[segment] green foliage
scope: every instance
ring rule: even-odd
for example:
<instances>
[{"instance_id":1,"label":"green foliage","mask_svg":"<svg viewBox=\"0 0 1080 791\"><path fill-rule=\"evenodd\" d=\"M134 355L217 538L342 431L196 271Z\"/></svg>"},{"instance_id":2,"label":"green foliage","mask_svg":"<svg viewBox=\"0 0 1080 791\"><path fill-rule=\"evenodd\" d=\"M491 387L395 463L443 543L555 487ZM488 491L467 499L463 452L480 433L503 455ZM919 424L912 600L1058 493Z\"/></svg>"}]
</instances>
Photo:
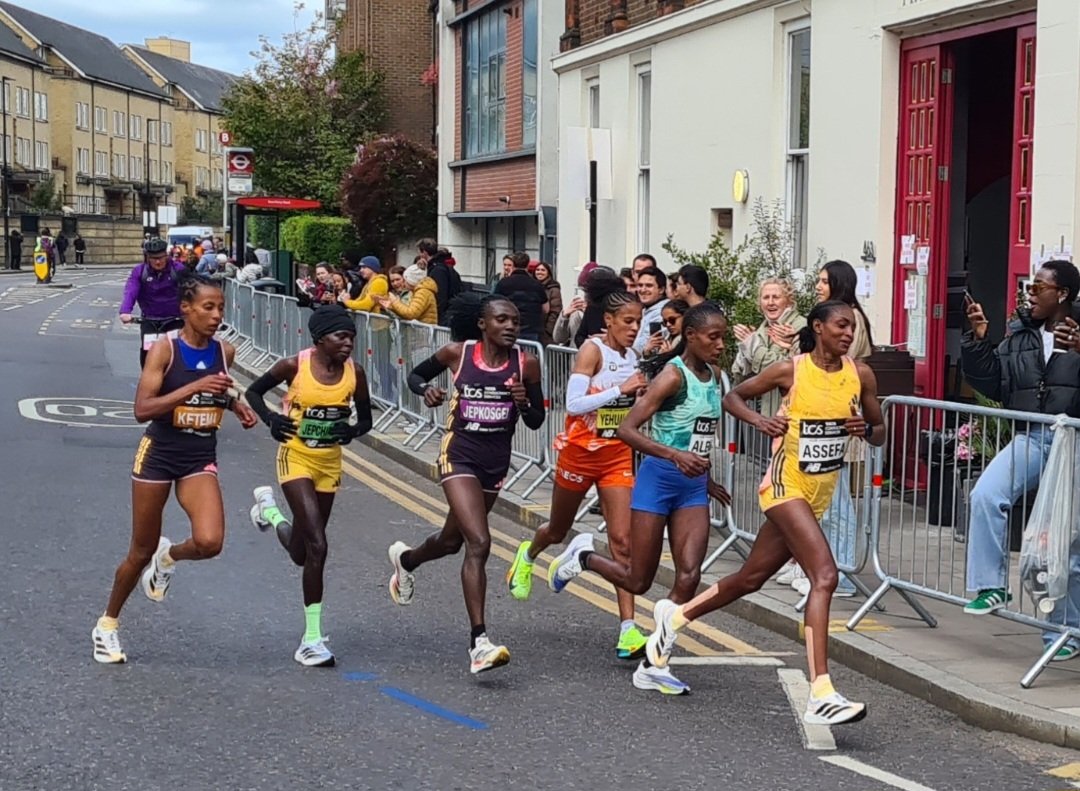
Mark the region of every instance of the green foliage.
<instances>
[{"instance_id":1,"label":"green foliage","mask_svg":"<svg viewBox=\"0 0 1080 791\"><path fill-rule=\"evenodd\" d=\"M285 219L281 217L262 215L250 215L246 218L245 225L248 239L255 247L270 250L276 250L278 246L279 223L284 223Z\"/></svg>"},{"instance_id":2,"label":"green foliage","mask_svg":"<svg viewBox=\"0 0 1080 791\"><path fill-rule=\"evenodd\" d=\"M217 226L222 222L223 213L222 198L220 194L211 193L206 195L185 196L180 203L178 214L179 224L203 224Z\"/></svg>"},{"instance_id":3,"label":"green foliage","mask_svg":"<svg viewBox=\"0 0 1080 791\"><path fill-rule=\"evenodd\" d=\"M288 218L281 225L282 247L293 252L295 259L300 262L311 264L324 261L336 264L344 250L358 246L355 230L349 220L345 218L302 214Z\"/></svg>"},{"instance_id":4,"label":"green foliage","mask_svg":"<svg viewBox=\"0 0 1080 791\"><path fill-rule=\"evenodd\" d=\"M281 46L273 45L263 36L256 68L237 82L224 99L224 126L234 135L235 145L254 148L256 187L262 192L321 200L326 210L337 210L341 176L353 160L359 143L382 130L387 116L382 73L368 66L362 50L333 57L334 30L327 30L319 15L307 29L286 35Z\"/></svg>"},{"instance_id":5,"label":"green foliage","mask_svg":"<svg viewBox=\"0 0 1080 791\"><path fill-rule=\"evenodd\" d=\"M704 267L710 276L710 297L724 307L728 314L730 325L743 324L754 327L763 320L758 301L759 284L768 277L785 277L795 286L798 311L805 316L815 303L814 282L819 265L811 272L794 269L792 263L794 236L791 224L785 219L782 201L767 203L759 198L752 208L752 229L747 238L732 249L728 247L721 233L715 234L703 252L690 252L676 245L671 235L662 247L679 267L689 264ZM824 253L819 251L819 264L824 261Z\"/></svg>"},{"instance_id":6,"label":"green foliage","mask_svg":"<svg viewBox=\"0 0 1080 791\"><path fill-rule=\"evenodd\" d=\"M410 240L434 234L437 214L437 156L433 150L399 135L377 138L358 148L355 162L347 171L341 183L342 210L349 217L364 239L378 250L386 250L404 238Z\"/></svg>"},{"instance_id":7,"label":"green foliage","mask_svg":"<svg viewBox=\"0 0 1080 791\"><path fill-rule=\"evenodd\" d=\"M55 177L51 175L36 185L29 194L29 203L34 209L40 212L53 212L62 210L62 197L57 191Z\"/></svg>"}]
</instances>

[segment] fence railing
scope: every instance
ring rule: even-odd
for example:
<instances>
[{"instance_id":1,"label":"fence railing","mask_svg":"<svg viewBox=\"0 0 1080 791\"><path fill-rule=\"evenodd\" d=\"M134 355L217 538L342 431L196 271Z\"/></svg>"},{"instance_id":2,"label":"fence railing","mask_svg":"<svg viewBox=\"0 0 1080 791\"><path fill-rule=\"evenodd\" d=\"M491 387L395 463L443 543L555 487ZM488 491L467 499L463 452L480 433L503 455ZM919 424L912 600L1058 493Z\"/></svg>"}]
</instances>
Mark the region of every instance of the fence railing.
<instances>
[{"instance_id":1,"label":"fence railing","mask_svg":"<svg viewBox=\"0 0 1080 791\"><path fill-rule=\"evenodd\" d=\"M821 520L839 568L866 599L846 625L852 631L889 591L895 591L929 627L938 623L918 597L964 606L980 589L999 586L1013 591L1012 599L994 614L1043 631L1046 649L1019 682L1027 689L1059 650L1071 640L1080 641L1080 541L1074 546L1068 595L1048 614L1026 599L1019 579L1015 540L1022 528L1048 456L1052 431L1076 431L1080 420L914 398L890 397L882 402L888 428L886 445L876 449L860 442L839 483L832 505ZM374 425L415 450L442 434L446 425L447 405L431 410L406 386L408 371L450 341L449 329L379 314L355 313L355 357L366 370L372 402L381 412ZM723 540L703 564L704 571L730 550L744 557L766 518L758 506L758 490L771 458L772 440L727 415L713 454L715 475L732 493L732 504L726 508L713 501L710 521ZM307 343L306 317L294 298L266 293L226 280L226 338L237 344L237 358L256 369L275 359L296 354ZM566 421L565 394L577 349L523 342L518 345L539 360L548 415L540 431L518 428L512 445L512 470L504 488L528 500L554 472L553 440ZM864 581L871 571L879 582L873 590ZM437 384L449 388L448 371ZM577 514L582 519L594 496Z\"/></svg>"}]
</instances>

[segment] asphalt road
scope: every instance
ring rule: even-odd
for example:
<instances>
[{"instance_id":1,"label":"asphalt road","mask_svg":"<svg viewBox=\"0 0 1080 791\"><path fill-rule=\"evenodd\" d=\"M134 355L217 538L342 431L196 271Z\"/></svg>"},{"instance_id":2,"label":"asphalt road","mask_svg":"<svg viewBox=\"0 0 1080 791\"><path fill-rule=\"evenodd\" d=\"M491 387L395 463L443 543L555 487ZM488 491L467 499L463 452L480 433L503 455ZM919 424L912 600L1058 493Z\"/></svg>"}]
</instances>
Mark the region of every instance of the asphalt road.
<instances>
[{"instance_id":1,"label":"asphalt road","mask_svg":"<svg viewBox=\"0 0 1080 791\"><path fill-rule=\"evenodd\" d=\"M246 518L253 486L272 481L274 443L262 428L245 433L234 420L220 433L219 458L229 526L224 553L213 561L180 566L166 603L153 605L136 590L121 618L127 666L100 666L91 660L90 630L104 606L112 574L130 539L129 469L139 433L124 402L132 401L137 375L137 333L114 320L124 273L75 274L70 292L36 287L25 276L0 278L0 431L3 441L0 597L0 789L459 789L492 788L675 789L1029 790L1068 788L1068 783L1043 773L1077 758L1073 753L971 728L950 715L835 665L833 675L841 692L870 704L870 716L859 725L834 729L835 750L809 750L778 670L802 678L802 646L729 616L713 616L687 656L706 663L675 668L694 690L682 699L632 689L631 666L614 658L613 597L588 576L573 591L554 596L539 581L528 604L511 601L501 583L519 526L498 520L491 576L488 628L514 655L509 666L475 678L467 670L468 632L455 558L419 570L415 604L399 609L388 599L386 549L393 540L419 541L440 513L438 488L359 448L338 498L331 530L324 622L339 663L334 669L303 669L291 659L304 626L298 574L271 536L256 533ZM164 531L175 540L187 534L182 512L170 503ZM784 667L744 663L776 660Z\"/></svg>"}]
</instances>

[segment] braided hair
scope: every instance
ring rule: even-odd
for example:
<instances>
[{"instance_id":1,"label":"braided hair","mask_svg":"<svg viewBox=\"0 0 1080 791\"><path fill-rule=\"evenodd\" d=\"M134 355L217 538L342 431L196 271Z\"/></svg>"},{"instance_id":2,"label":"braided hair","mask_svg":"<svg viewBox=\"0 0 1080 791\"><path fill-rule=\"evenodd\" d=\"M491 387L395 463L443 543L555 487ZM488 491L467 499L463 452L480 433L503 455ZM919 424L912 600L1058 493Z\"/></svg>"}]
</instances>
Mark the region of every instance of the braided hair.
<instances>
[{"instance_id":1,"label":"braided hair","mask_svg":"<svg viewBox=\"0 0 1080 791\"><path fill-rule=\"evenodd\" d=\"M714 303L706 301L690 308L683 316L682 331L679 341L675 348L668 352L644 359L639 365L639 369L650 379L656 376L663 369L665 365L676 357L680 356L686 351L686 337L690 329L698 329L704 326L712 319L716 317L726 319L726 314L723 309Z\"/></svg>"},{"instance_id":2,"label":"braided hair","mask_svg":"<svg viewBox=\"0 0 1080 791\"><path fill-rule=\"evenodd\" d=\"M202 275L189 272L185 272L181 274L178 284L179 301L189 303L194 301L199 288L204 286L222 290L222 283L218 280L212 279Z\"/></svg>"}]
</instances>

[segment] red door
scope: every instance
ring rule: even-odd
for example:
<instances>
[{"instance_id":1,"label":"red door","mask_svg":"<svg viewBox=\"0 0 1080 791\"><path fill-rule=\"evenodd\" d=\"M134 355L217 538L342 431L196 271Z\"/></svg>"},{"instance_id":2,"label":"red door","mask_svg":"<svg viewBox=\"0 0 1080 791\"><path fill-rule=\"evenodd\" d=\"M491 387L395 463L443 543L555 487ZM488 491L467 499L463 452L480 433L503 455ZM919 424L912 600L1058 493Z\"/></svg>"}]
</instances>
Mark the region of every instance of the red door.
<instances>
[{"instance_id":1,"label":"red door","mask_svg":"<svg viewBox=\"0 0 1080 791\"><path fill-rule=\"evenodd\" d=\"M944 392L945 321L944 309L947 286L949 192L948 187L952 126L951 58L947 49L939 45L908 48L902 53L900 114L894 281L894 343L905 344L915 360L915 394L926 398L941 398ZM904 237L914 237L914 261L904 254ZM928 259L922 268L919 264L919 247L928 250Z\"/></svg>"},{"instance_id":2,"label":"red door","mask_svg":"<svg viewBox=\"0 0 1080 791\"><path fill-rule=\"evenodd\" d=\"M1035 97L1035 47L1036 25L1029 25L1017 29L1016 76L1012 172L1012 202L1010 212L1010 247L1009 254L1008 309L1010 313L1016 307L1016 294L1020 280L1029 277L1031 258L1032 176Z\"/></svg>"}]
</instances>

